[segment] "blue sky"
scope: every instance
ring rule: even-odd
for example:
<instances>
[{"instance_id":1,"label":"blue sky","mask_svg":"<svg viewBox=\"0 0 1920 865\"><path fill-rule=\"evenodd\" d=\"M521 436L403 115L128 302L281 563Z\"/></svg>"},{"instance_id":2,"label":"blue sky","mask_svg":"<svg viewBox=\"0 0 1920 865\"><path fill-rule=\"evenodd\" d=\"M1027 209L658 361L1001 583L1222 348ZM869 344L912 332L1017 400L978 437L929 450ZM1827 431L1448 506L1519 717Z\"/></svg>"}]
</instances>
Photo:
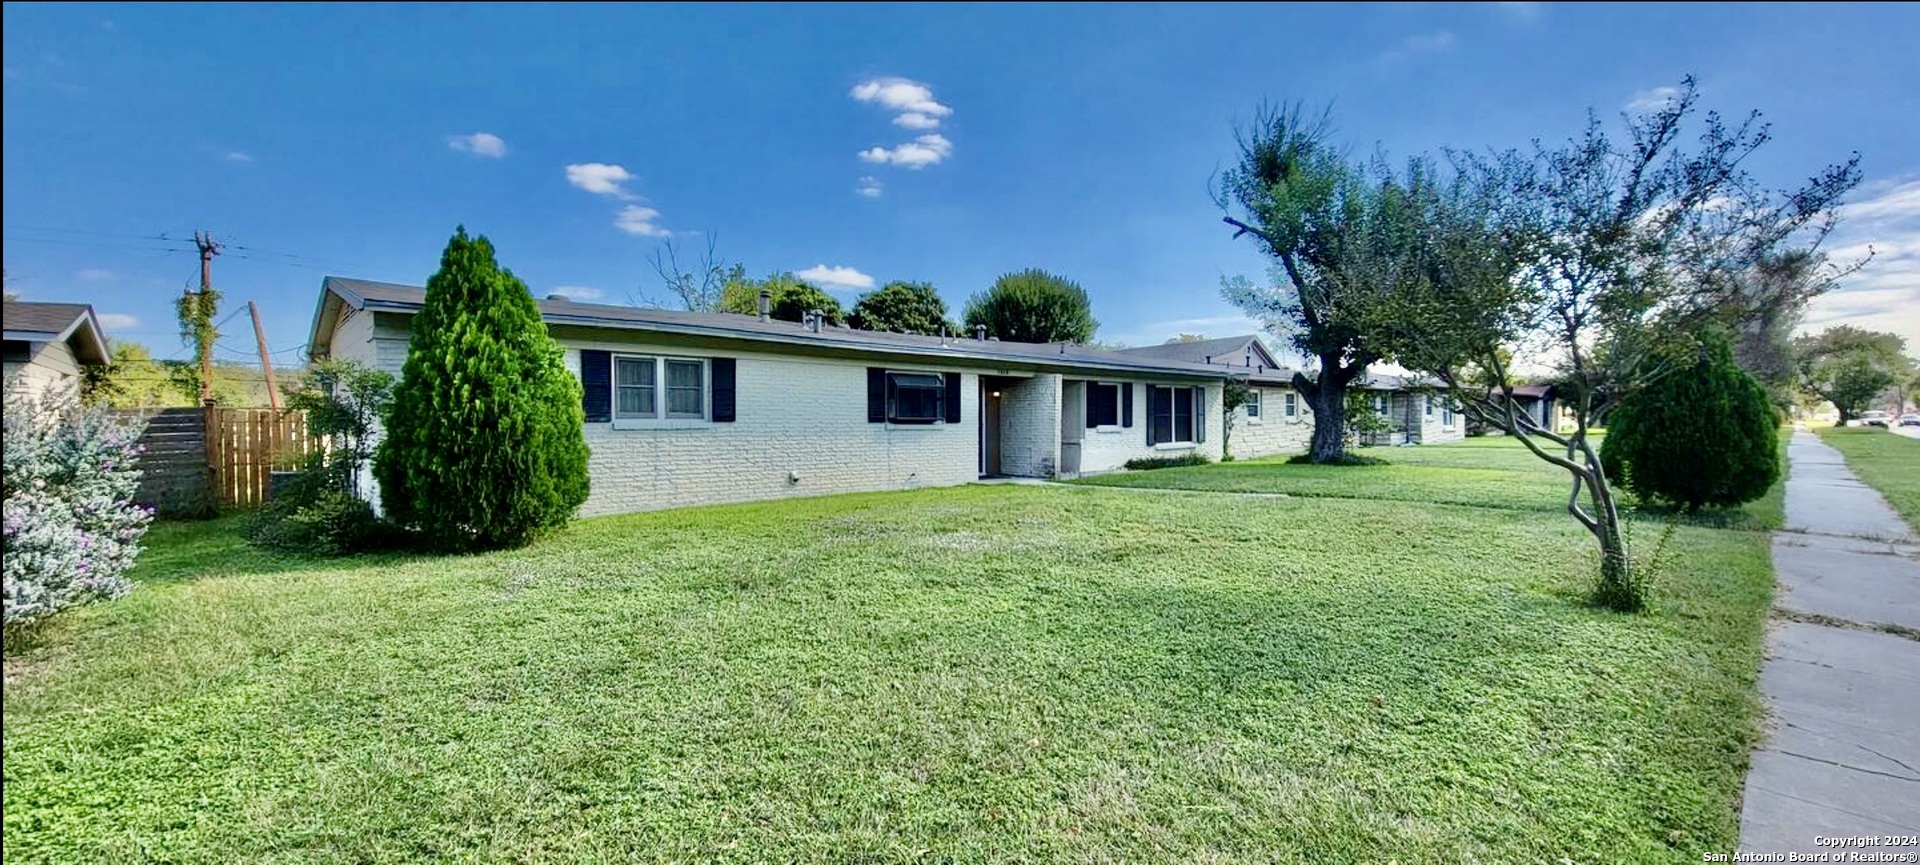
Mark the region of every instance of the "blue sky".
<instances>
[{"instance_id":1,"label":"blue sky","mask_svg":"<svg viewBox=\"0 0 1920 865\"><path fill-rule=\"evenodd\" d=\"M1605 118L1694 72L1709 108L1765 111L1776 137L1753 166L1763 178L1785 185L1858 150L1867 178L1835 249L1876 248L1877 260L1809 318L1900 330L1920 349L1920 65L1913 48L1920 12L1916 5L1698 6L1411 5L1325 6L516 6L512 5L167 7L7 3L4 13L4 255L9 289L32 299L91 301L116 335L182 357L169 302L198 271L189 236L200 227L231 244L214 271L230 302L259 301L272 347L291 361L306 337L321 276L328 273L421 284L456 223L492 237L505 263L534 288L618 302L659 285L645 259L665 238L745 263L752 272L809 271L850 302L867 280L931 280L955 309L1003 272L1037 266L1072 277L1090 291L1103 340L1146 345L1184 331L1223 336L1250 326L1218 293L1220 276L1264 272L1250 243L1232 241L1207 193L1209 176L1233 158L1233 127L1264 100L1331 104L1340 136L1359 152L1516 145L1575 133L1590 106ZM228 325L221 357L244 359L252 348L242 319Z\"/></svg>"}]
</instances>

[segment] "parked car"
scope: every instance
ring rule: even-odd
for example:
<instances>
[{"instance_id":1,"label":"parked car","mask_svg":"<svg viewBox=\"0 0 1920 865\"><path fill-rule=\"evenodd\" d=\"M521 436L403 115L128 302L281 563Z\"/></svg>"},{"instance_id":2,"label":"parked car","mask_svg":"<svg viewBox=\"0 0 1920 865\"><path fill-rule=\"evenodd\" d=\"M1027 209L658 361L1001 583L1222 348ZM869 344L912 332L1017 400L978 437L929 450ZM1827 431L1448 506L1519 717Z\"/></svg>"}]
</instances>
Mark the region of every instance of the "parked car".
<instances>
[{"instance_id":1,"label":"parked car","mask_svg":"<svg viewBox=\"0 0 1920 865\"><path fill-rule=\"evenodd\" d=\"M1911 426L1920 426L1920 413L1907 413L1900 416L1898 420L1898 425L1902 427Z\"/></svg>"},{"instance_id":2,"label":"parked car","mask_svg":"<svg viewBox=\"0 0 1920 865\"><path fill-rule=\"evenodd\" d=\"M1866 427L1890 428L1891 423L1890 415L1885 411L1871 410L1862 412L1855 418L1854 425Z\"/></svg>"}]
</instances>

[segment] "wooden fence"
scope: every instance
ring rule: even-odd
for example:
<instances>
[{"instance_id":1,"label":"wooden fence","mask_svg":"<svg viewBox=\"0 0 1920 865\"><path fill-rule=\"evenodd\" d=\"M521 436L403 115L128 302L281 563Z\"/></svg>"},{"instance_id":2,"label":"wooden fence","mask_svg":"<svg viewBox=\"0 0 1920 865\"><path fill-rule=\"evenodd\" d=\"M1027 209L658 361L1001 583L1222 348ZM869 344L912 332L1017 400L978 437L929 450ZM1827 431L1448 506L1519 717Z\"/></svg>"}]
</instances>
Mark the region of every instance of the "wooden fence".
<instances>
[{"instance_id":1,"label":"wooden fence","mask_svg":"<svg viewBox=\"0 0 1920 865\"><path fill-rule=\"evenodd\" d=\"M247 408L209 408L207 412L207 457L215 496L222 507L253 507L267 502L272 471L298 469L308 455L319 450L322 444L309 434L305 412Z\"/></svg>"},{"instance_id":2,"label":"wooden fence","mask_svg":"<svg viewBox=\"0 0 1920 865\"><path fill-rule=\"evenodd\" d=\"M284 412L261 408L175 408L156 411L129 412L148 423L141 440L144 451L139 461L143 474L136 500L170 516L200 516L219 508L256 506L267 501L272 471L298 469L306 456L322 448L322 443L309 434L304 412Z\"/></svg>"}]
</instances>

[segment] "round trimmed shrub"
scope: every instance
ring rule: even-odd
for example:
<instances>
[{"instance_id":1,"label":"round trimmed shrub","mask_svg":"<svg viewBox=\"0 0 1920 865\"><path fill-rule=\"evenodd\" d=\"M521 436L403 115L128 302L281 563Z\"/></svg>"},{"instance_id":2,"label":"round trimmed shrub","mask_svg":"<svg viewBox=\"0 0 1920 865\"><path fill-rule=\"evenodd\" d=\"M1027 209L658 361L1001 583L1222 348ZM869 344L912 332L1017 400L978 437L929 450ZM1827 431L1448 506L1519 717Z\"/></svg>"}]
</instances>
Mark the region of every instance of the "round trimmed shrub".
<instances>
[{"instance_id":1,"label":"round trimmed shrub","mask_svg":"<svg viewBox=\"0 0 1920 865\"><path fill-rule=\"evenodd\" d=\"M1732 507L1761 498L1778 478L1778 420L1764 386L1734 363L1728 342L1715 336L1704 341L1694 364L1671 371L1651 385L1627 397L1612 411L1602 447L1603 470L1641 498L1695 511L1705 506Z\"/></svg>"}]
</instances>

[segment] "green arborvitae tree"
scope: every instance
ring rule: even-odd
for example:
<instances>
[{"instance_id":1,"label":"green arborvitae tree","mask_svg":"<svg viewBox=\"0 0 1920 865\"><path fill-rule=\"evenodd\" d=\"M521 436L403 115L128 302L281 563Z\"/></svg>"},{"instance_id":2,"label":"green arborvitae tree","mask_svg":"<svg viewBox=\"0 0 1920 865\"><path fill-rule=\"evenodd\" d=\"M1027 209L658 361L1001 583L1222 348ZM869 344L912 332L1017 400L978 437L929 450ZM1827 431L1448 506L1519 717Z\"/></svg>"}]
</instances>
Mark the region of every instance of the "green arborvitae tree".
<instances>
[{"instance_id":1,"label":"green arborvitae tree","mask_svg":"<svg viewBox=\"0 0 1920 865\"><path fill-rule=\"evenodd\" d=\"M989 335L1008 341L1037 343L1054 342L1089 343L1097 328L1086 291L1075 282L1039 269L1029 269L1002 276L985 292L970 299L965 309L965 323L968 329L984 325Z\"/></svg>"},{"instance_id":2,"label":"green arborvitae tree","mask_svg":"<svg viewBox=\"0 0 1920 865\"><path fill-rule=\"evenodd\" d=\"M1733 507L1762 497L1778 477L1778 419L1768 390L1737 364L1727 339L1712 333L1702 341L1692 364L1672 371L1620 401L1612 413L1600 454L1605 472L1644 500L1662 502L1692 511L1707 506Z\"/></svg>"},{"instance_id":3,"label":"green arborvitae tree","mask_svg":"<svg viewBox=\"0 0 1920 865\"><path fill-rule=\"evenodd\" d=\"M853 327L865 330L928 335L939 335L944 328L950 332L954 329L948 321L947 305L930 283L894 281L860 298L848 319Z\"/></svg>"},{"instance_id":4,"label":"green arborvitae tree","mask_svg":"<svg viewBox=\"0 0 1920 865\"><path fill-rule=\"evenodd\" d=\"M562 349L548 334L527 285L496 264L493 246L484 236L469 237L462 226L448 243L438 272L428 281L424 305L413 321L408 355L375 459L375 473L387 515L397 523L452 547L491 548L522 545L541 531L564 523L585 500L589 490L581 386L564 365Z\"/></svg>"}]
</instances>

